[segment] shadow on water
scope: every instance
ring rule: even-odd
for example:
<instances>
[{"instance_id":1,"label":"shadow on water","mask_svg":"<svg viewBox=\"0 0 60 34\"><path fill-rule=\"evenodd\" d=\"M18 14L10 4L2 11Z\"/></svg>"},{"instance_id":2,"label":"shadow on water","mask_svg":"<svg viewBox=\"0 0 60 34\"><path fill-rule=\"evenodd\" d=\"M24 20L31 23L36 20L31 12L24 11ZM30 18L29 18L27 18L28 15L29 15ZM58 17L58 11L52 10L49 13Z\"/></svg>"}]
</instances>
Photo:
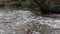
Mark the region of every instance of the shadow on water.
<instances>
[{"instance_id":1,"label":"shadow on water","mask_svg":"<svg viewBox=\"0 0 60 34\"><path fill-rule=\"evenodd\" d=\"M44 17L55 19L56 19L60 20L60 13L52 13L42 14L41 12L37 11L33 11L33 13L37 16L35 17L39 16Z\"/></svg>"},{"instance_id":2,"label":"shadow on water","mask_svg":"<svg viewBox=\"0 0 60 34\"><path fill-rule=\"evenodd\" d=\"M50 14L52 15L47 15L47 17L54 19L59 19L60 21L60 14Z\"/></svg>"}]
</instances>

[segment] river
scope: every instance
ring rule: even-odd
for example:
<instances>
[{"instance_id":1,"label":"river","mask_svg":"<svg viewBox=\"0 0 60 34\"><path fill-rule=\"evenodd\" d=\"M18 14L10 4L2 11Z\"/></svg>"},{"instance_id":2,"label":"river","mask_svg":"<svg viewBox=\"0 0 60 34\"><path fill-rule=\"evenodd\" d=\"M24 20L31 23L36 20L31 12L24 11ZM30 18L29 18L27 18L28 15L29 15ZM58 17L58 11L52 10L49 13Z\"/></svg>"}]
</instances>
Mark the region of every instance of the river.
<instances>
[{"instance_id":1,"label":"river","mask_svg":"<svg viewBox=\"0 0 60 34\"><path fill-rule=\"evenodd\" d=\"M23 10L11 10L13 11L7 10L0 10L0 34L60 34L60 15L58 14L52 14L45 16L40 16L42 15L37 16L35 16L37 15L29 11Z\"/></svg>"}]
</instances>

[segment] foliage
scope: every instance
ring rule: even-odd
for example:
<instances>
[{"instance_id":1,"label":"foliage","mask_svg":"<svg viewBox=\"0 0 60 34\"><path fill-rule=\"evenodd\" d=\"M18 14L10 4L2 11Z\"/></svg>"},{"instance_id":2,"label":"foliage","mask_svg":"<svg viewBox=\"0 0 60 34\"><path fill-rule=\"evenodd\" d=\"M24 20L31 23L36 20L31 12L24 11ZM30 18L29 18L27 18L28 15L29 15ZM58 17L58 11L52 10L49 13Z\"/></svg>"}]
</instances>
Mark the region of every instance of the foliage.
<instances>
[{"instance_id":1,"label":"foliage","mask_svg":"<svg viewBox=\"0 0 60 34\"><path fill-rule=\"evenodd\" d=\"M32 2L34 1L32 0L26 0L26 6L29 7L30 7Z\"/></svg>"},{"instance_id":2,"label":"foliage","mask_svg":"<svg viewBox=\"0 0 60 34\"><path fill-rule=\"evenodd\" d=\"M57 5L58 4L54 5L55 4L55 0L26 0L26 5L29 9L29 7L33 7L32 4L36 3L36 5L38 5L42 12L44 9L44 11L47 10L45 11L51 10L56 11L60 11L60 5L57 6Z\"/></svg>"}]
</instances>

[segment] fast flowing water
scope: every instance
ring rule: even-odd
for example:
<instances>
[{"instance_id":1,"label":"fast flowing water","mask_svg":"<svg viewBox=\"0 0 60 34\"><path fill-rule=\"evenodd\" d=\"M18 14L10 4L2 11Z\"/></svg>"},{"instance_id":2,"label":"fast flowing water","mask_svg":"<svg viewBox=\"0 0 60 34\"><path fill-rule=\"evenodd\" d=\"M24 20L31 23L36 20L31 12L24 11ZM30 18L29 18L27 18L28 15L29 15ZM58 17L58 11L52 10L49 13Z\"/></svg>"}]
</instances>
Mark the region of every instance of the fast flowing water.
<instances>
[{"instance_id":1,"label":"fast flowing water","mask_svg":"<svg viewBox=\"0 0 60 34\"><path fill-rule=\"evenodd\" d=\"M39 16L41 15L37 16L31 12L30 11L18 10L8 11L10 10L0 10L0 34L60 34L60 15L58 14L54 14L48 15L47 17Z\"/></svg>"}]
</instances>

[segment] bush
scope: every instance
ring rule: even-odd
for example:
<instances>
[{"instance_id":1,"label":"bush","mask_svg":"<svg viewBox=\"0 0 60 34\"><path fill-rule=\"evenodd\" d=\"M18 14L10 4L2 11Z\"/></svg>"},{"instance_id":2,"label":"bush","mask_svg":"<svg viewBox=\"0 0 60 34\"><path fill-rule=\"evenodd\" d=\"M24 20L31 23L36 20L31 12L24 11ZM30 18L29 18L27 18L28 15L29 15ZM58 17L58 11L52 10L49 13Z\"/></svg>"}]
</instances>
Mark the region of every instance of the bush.
<instances>
[{"instance_id":1,"label":"bush","mask_svg":"<svg viewBox=\"0 0 60 34\"><path fill-rule=\"evenodd\" d=\"M38 6L41 12L44 13L60 13L60 4L57 4L56 0L26 0L25 3L26 3L26 7L29 8Z\"/></svg>"}]
</instances>

